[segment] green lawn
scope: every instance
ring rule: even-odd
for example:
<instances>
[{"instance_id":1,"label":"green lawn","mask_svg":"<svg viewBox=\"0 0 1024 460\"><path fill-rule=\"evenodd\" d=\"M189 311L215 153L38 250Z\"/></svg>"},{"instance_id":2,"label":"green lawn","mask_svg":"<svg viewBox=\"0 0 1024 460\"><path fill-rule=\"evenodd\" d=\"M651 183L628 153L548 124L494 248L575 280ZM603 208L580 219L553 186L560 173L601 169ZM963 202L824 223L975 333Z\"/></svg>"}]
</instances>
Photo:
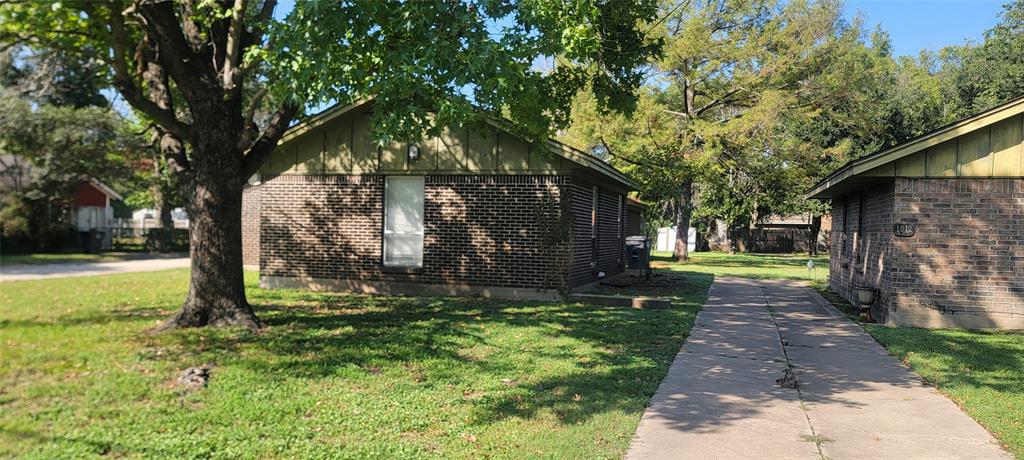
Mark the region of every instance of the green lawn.
<instances>
[{"instance_id":1,"label":"green lawn","mask_svg":"<svg viewBox=\"0 0 1024 460\"><path fill-rule=\"evenodd\" d=\"M482 458L618 458L624 453L644 408L678 350L710 285L711 275L691 274L687 286L675 292L676 309L642 310L552 303L334 294L256 289L254 275L248 278L250 299L270 327L258 334L237 330L188 330L153 336L144 332L170 314L186 293L187 270L5 283L0 288L0 457L59 458L97 457L296 458ZM174 382L181 368L212 362L212 378L207 388L183 395Z\"/></svg>"},{"instance_id":2,"label":"green lawn","mask_svg":"<svg viewBox=\"0 0 1024 460\"><path fill-rule=\"evenodd\" d=\"M684 271L711 274L719 276L731 276L764 279L789 279L819 281L828 279L828 255L813 256L815 267L812 271L807 268L808 256L797 254L733 254L714 252L702 252L690 253L690 262L680 263L671 260L671 252L654 252L652 266L676 271Z\"/></svg>"}]
</instances>

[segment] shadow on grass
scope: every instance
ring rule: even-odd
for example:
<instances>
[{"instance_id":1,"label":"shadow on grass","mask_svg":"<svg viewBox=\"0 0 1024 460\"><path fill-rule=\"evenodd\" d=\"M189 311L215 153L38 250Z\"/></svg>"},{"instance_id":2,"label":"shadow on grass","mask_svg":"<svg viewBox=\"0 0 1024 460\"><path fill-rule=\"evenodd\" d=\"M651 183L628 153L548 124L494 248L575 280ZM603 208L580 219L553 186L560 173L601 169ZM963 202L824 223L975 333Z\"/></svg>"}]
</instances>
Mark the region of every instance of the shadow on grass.
<instances>
[{"instance_id":1,"label":"shadow on grass","mask_svg":"<svg viewBox=\"0 0 1024 460\"><path fill-rule=\"evenodd\" d=\"M1010 332L927 329L904 327L887 327L876 325L865 325L869 332L892 353L914 364L914 359L919 359L925 368L919 370L927 379L940 386L953 386L966 385L1024 396L1024 332Z\"/></svg>"},{"instance_id":2,"label":"shadow on grass","mask_svg":"<svg viewBox=\"0 0 1024 460\"><path fill-rule=\"evenodd\" d=\"M596 321L585 315L572 320L558 320L566 334L595 343L607 351L598 354L575 372L541 380L494 398L486 398L475 413L476 423L485 424L509 418L530 418L549 410L562 423L571 425L584 422L594 415L610 411L641 412L656 390L693 325L698 307L704 302L714 275L686 272L687 284L671 289L643 289L602 286L597 289L606 294L635 295L654 295L672 298L677 309L667 310L611 309L604 307L594 307L617 313ZM682 306L687 306L681 313L678 308Z\"/></svg>"},{"instance_id":3,"label":"shadow on grass","mask_svg":"<svg viewBox=\"0 0 1024 460\"><path fill-rule=\"evenodd\" d=\"M651 260L657 262L662 262L672 264L679 264L683 267L691 264L703 267L741 268L769 270L775 268L805 268L808 259L813 259L818 266L828 266L828 255L810 257L798 254L784 256L757 254L739 254L735 255L721 254L712 254L704 257L696 255L688 262L677 262L669 255L652 255Z\"/></svg>"},{"instance_id":4,"label":"shadow on grass","mask_svg":"<svg viewBox=\"0 0 1024 460\"><path fill-rule=\"evenodd\" d=\"M473 423L484 425L510 417L528 417L541 411L553 411L562 423L574 424L609 411L640 412L653 394L686 337L714 276L708 274L686 273L691 282L672 291L675 309L651 310L544 302L532 302L460 298L387 296L250 289L250 300L269 327L259 335L238 331L180 331L166 337L181 350L194 350L194 359L231 360L231 365L245 367L267 379L349 377L357 378L384 370L421 368L415 378L426 384L459 385L465 374L508 375L524 374L522 358L559 360L559 372L539 372L498 392L491 392L473 402ZM521 334L538 338L532 343L514 339ZM578 354L580 347L592 349L583 361ZM491 351L481 356L473 354L481 346ZM495 329L503 331L498 334L486 333Z\"/></svg>"}]
</instances>

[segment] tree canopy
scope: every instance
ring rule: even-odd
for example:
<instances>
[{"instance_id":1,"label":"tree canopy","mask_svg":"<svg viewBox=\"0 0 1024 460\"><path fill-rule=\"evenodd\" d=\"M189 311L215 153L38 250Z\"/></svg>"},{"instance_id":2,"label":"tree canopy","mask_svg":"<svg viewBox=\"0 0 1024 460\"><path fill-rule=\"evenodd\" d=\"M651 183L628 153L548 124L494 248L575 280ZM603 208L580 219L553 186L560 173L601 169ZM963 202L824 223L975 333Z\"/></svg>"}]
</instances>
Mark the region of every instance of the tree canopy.
<instances>
[{"instance_id":1,"label":"tree canopy","mask_svg":"<svg viewBox=\"0 0 1024 460\"><path fill-rule=\"evenodd\" d=\"M596 107L592 96L580 95L575 102L572 127L562 134L562 139L581 148L609 152L608 161L631 172L643 186L640 197L651 203L655 221L670 221L681 228L688 226L706 227L711 219L724 222L728 230L745 228L756 218L798 214L811 215L813 239L828 204L804 199L804 192L817 180L848 161L895 144L1020 95L1024 76L1024 2L1018 0L1006 6L996 27L986 33L984 42L923 51L919 56L893 56L890 36L882 29L866 30L860 17L845 21L839 1L706 0L664 2L660 8L665 21L657 30L665 42L665 53L651 68L645 86L639 91L640 107L633 116L605 115ZM676 242L676 257L686 257L685 241Z\"/></svg>"}]
</instances>

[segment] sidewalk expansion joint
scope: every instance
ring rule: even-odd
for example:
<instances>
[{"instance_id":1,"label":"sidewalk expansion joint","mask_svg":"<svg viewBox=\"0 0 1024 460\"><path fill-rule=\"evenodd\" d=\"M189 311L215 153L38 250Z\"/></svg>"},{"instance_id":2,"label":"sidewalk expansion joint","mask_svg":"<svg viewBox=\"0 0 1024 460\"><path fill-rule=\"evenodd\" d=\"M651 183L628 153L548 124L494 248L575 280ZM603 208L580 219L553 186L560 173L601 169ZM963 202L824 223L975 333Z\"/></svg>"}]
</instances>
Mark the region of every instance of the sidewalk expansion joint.
<instances>
[{"instance_id":1,"label":"sidewalk expansion joint","mask_svg":"<svg viewBox=\"0 0 1024 460\"><path fill-rule=\"evenodd\" d=\"M804 413L806 422L811 435L809 436L802 436L802 440L806 442L813 442L821 459L828 458L822 449L823 443L832 442L832 440L816 432L810 417L807 407L807 401L800 387L799 381L796 377L793 365L788 355L787 347L788 342L784 340L776 318L777 313L773 308L768 298L767 291L762 284L761 289L764 303L775 327L787 368L786 376L784 376L782 380L788 377L793 379L792 388L796 390L798 398L800 402L800 409Z\"/></svg>"}]
</instances>

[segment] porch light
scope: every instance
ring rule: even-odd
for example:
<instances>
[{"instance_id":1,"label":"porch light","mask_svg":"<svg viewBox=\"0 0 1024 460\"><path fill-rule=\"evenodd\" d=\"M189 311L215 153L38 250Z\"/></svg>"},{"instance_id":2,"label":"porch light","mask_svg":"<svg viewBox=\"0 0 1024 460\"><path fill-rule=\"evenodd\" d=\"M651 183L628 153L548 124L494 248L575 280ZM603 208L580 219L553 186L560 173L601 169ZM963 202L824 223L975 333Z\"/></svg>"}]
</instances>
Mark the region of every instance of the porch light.
<instances>
[{"instance_id":1,"label":"porch light","mask_svg":"<svg viewBox=\"0 0 1024 460\"><path fill-rule=\"evenodd\" d=\"M414 144L410 144L408 148L408 158L409 160L414 162L415 161L419 158L419 150L418 146Z\"/></svg>"}]
</instances>

